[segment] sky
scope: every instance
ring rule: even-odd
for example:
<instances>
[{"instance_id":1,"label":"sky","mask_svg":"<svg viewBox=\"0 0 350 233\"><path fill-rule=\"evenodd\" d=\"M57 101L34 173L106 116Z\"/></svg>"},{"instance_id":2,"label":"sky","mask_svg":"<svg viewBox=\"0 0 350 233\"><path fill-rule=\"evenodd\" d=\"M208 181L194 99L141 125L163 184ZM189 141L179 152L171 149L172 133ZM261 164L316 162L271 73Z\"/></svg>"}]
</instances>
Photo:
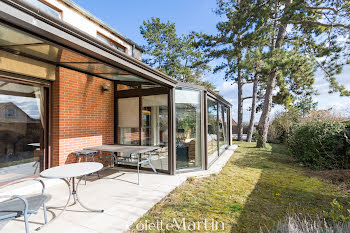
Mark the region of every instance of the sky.
<instances>
[{"instance_id":1,"label":"sky","mask_svg":"<svg viewBox=\"0 0 350 233\"><path fill-rule=\"evenodd\" d=\"M158 17L163 21L170 21L176 23L177 34L187 34L193 31L211 34L216 34L216 24L222 19L215 14L216 4L216 0L178 0L174 1L156 0L133 0L123 1L101 0L75 0L73 1L108 24L124 35L140 45L146 44L140 33L140 26L144 20L148 20L152 17ZM332 108L336 111L346 115L350 115L350 97L340 97L339 94L328 94L328 83L325 81L321 72L316 72L314 88L319 91L319 95L314 96L314 100L318 102L318 109L327 109ZM210 72L205 75L205 79L213 83L224 97L233 105L233 118L237 121L237 115L235 114L237 107L237 86L227 81L223 81L224 73L219 73L213 74ZM338 81L350 90L350 66L344 68L343 73L338 76ZM244 115L243 120L248 123L250 114L248 110L251 103L250 99L244 102ZM246 85L243 89L243 96L250 96L251 89L251 85ZM272 117L277 112L283 110L282 106L277 106L272 109ZM220 62L211 62L213 67ZM257 122L261 114L257 114L256 120Z\"/></svg>"}]
</instances>

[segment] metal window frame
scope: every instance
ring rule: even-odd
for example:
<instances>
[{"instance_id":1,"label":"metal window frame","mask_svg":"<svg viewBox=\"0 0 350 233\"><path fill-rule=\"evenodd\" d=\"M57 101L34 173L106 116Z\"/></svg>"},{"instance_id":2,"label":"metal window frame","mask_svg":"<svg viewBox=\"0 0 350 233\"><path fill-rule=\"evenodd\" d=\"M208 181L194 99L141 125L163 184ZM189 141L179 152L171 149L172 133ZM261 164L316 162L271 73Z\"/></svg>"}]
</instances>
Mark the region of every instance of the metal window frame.
<instances>
[{"instance_id":1,"label":"metal window frame","mask_svg":"<svg viewBox=\"0 0 350 233\"><path fill-rule=\"evenodd\" d=\"M52 133L52 106L51 108L52 85L50 81L44 80L39 79L24 75L20 74L17 74L5 71L0 70L0 80L5 80L14 83L33 86L44 87L44 115L43 140L44 144L43 149L43 164L40 164L40 169L41 171L51 167L52 165L52 144L51 146L52 141L51 137Z\"/></svg>"},{"instance_id":2,"label":"metal window frame","mask_svg":"<svg viewBox=\"0 0 350 233\"><path fill-rule=\"evenodd\" d=\"M174 88L174 112L175 116L174 121L174 148L175 146L174 153L174 161L173 161L175 169L174 170L174 174L189 172L191 172L201 170L205 170L206 164L206 151L204 147L205 141L207 140L203 139L206 137L204 122L205 124L205 113L203 112L204 108L205 92L205 88L202 86L200 86L188 83L184 83L180 82L179 85ZM200 147L201 153L200 151L201 161L201 166L199 167L176 169L176 115L176 109L175 94L176 88L180 88L188 90L198 91L200 94L200 127L201 131L200 136L200 143L201 143Z\"/></svg>"},{"instance_id":3,"label":"metal window frame","mask_svg":"<svg viewBox=\"0 0 350 233\"><path fill-rule=\"evenodd\" d=\"M114 101L114 117L115 123L114 128L115 126L114 136L115 140L113 141L117 144L119 143L119 139L118 128L119 127L118 120L118 99L127 98L139 98L139 135L138 144L141 145L142 139L142 96L158 95L162 95L166 94L168 103L168 170L157 169L157 171L164 173L173 175L172 157L173 157L171 145L171 137L170 137L172 129L171 128L171 120L170 116L172 113L170 105L171 100L170 96L172 90L165 87L159 88L153 88L159 90L154 92L154 90L150 89L140 89L141 86L139 86L139 89L135 89L122 91L117 91L117 84L124 84L119 81L114 81L114 94L115 92ZM140 169L152 171L152 168L142 168ZM123 166L129 167L131 166L124 165ZM120 92L125 92L121 95Z\"/></svg>"}]
</instances>

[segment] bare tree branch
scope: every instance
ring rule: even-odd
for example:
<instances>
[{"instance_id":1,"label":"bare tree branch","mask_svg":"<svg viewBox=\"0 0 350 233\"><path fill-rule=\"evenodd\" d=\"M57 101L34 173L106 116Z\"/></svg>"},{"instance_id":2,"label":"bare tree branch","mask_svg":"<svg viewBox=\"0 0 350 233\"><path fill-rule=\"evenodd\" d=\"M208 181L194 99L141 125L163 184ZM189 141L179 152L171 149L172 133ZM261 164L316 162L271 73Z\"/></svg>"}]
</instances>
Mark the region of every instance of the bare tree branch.
<instances>
[{"instance_id":1,"label":"bare tree branch","mask_svg":"<svg viewBox=\"0 0 350 233\"><path fill-rule=\"evenodd\" d=\"M243 97L242 99L243 101L249 99L253 97L251 96L247 96L249 97Z\"/></svg>"}]
</instances>

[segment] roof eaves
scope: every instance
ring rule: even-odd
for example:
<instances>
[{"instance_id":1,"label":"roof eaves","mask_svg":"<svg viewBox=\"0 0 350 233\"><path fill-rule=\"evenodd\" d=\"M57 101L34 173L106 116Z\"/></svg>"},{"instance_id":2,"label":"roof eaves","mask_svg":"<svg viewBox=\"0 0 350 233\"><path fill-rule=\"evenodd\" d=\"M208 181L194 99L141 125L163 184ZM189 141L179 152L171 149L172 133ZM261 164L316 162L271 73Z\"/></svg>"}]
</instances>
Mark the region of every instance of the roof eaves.
<instances>
[{"instance_id":1,"label":"roof eaves","mask_svg":"<svg viewBox=\"0 0 350 233\"><path fill-rule=\"evenodd\" d=\"M82 14L86 17L94 21L100 25L101 26L107 29L117 35L117 36L133 45L135 45L135 47L143 52L144 52L144 49L139 45L135 42L128 38L118 31L112 27L110 26L100 19L74 2L70 0L60 0L69 6L73 8Z\"/></svg>"},{"instance_id":2,"label":"roof eaves","mask_svg":"<svg viewBox=\"0 0 350 233\"><path fill-rule=\"evenodd\" d=\"M41 19L45 19L46 23L52 24L59 29L64 31L74 36L79 38L92 45L104 50L113 55L138 66L139 67L150 72L159 77L167 81L176 85L178 82L173 78L159 71L132 57L120 51L109 46L85 32L84 32L77 28L63 21L53 17L33 6L22 0L2 0L7 4L9 4L14 7L18 8L18 10L25 10L25 12L30 14L35 17L38 15Z\"/></svg>"}]
</instances>

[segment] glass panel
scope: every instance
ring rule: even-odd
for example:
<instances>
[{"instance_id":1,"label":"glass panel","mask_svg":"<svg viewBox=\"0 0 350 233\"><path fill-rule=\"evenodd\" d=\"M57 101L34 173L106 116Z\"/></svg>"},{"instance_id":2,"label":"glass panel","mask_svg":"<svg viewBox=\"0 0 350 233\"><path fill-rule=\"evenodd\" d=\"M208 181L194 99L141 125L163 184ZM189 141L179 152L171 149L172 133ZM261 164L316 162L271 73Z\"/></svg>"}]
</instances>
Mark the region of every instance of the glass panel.
<instances>
[{"instance_id":1,"label":"glass panel","mask_svg":"<svg viewBox=\"0 0 350 233\"><path fill-rule=\"evenodd\" d=\"M51 64L22 56L18 56L18 55L0 50L0 70L8 71L14 73L28 75L34 77L51 80L55 80L56 76L56 66Z\"/></svg>"},{"instance_id":2,"label":"glass panel","mask_svg":"<svg viewBox=\"0 0 350 233\"><path fill-rule=\"evenodd\" d=\"M118 128L119 132L119 144L132 145L139 145L139 128L124 127L120 127Z\"/></svg>"},{"instance_id":3,"label":"glass panel","mask_svg":"<svg viewBox=\"0 0 350 233\"><path fill-rule=\"evenodd\" d=\"M112 41L112 46L117 49L123 52L125 52L125 49L116 44L115 45Z\"/></svg>"},{"instance_id":4,"label":"glass panel","mask_svg":"<svg viewBox=\"0 0 350 233\"><path fill-rule=\"evenodd\" d=\"M94 63L88 62L90 63L77 62L79 63L64 63L64 65L69 67L78 69L91 73L98 74L102 76L107 73L111 73L115 75L119 73L119 69L112 67L102 63Z\"/></svg>"},{"instance_id":5,"label":"glass panel","mask_svg":"<svg viewBox=\"0 0 350 233\"><path fill-rule=\"evenodd\" d=\"M225 147L227 147L229 142L228 141L229 138L227 137L229 136L228 133L228 111L227 107L222 108L224 109L224 135L225 135L224 139L224 143Z\"/></svg>"},{"instance_id":6,"label":"glass panel","mask_svg":"<svg viewBox=\"0 0 350 233\"><path fill-rule=\"evenodd\" d=\"M200 99L200 91L197 91L185 89L176 89L175 92L176 121L176 163L177 169L199 167L201 167L201 117L200 106L201 108Z\"/></svg>"},{"instance_id":7,"label":"glass panel","mask_svg":"<svg viewBox=\"0 0 350 233\"><path fill-rule=\"evenodd\" d=\"M106 78L119 81L126 81L143 82L148 82L147 80L137 76L130 74L102 74L100 76L106 77Z\"/></svg>"},{"instance_id":8,"label":"glass panel","mask_svg":"<svg viewBox=\"0 0 350 233\"><path fill-rule=\"evenodd\" d=\"M0 82L0 183L36 174L40 172L42 166L44 153L43 143L44 139L43 134L44 110L44 88L34 86L15 83L1 79Z\"/></svg>"},{"instance_id":9,"label":"glass panel","mask_svg":"<svg viewBox=\"0 0 350 233\"><path fill-rule=\"evenodd\" d=\"M121 84L118 84L117 87L117 91L123 91L136 89L139 87L137 86L133 86Z\"/></svg>"},{"instance_id":10,"label":"glass panel","mask_svg":"<svg viewBox=\"0 0 350 233\"><path fill-rule=\"evenodd\" d=\"M224 126L224 110L222 105L220 103L219 105L219 153L222 153L225 149L225 140L226 136Z\"/></svg>"},{"instance_id":11,"label":"glass panel","mask_svg":"<svg viewBox=\"0 0 350 233\"><path fill-rule=\"evenodd\" d=\"M102 41L107 44L110 44L112 42L110 40L103 36L99 34L97 34L96 37L98 39L101 41Z\"/></svg>"},{"instance_id":12,"label":"glass panel","mask_svg":"<svg viewBox=\"0 0 350 233\"><path fill-rule=\"evenodd\" d=\"M8 26L0 23L0 49L2 49L1 53L5 53L13 60L12 56L20 57L22 61L24 58L28 60L27 56L30 56L35 62L32 63L54 62L62 66L95 75L101 76L107 79L113 80L133 82L138 82L149 83L149 81L126 71L81 54L54 44L34 38L33 36ZM45 76L40 73L40 78L45 77L45 79L55 79L51 76L56 75L55 68L53 73L51 69L56 67L53 65L43 65L39 66L37 65L40 71L48 69L47 66L49 66L50 78ZM0 69L4 69L1 66L5 66L0 62ZM38 77L38 75L32 75L30 71L29 74L32 76ZM12 66L20 67L17 64ZM31 70L26 67L25 70ZM33 71L33 73L38 73L37 71ZM5 49L8 52L4 52ZM23 73L27 74L28 72ZM24 56L17 56L22 55Z\"/></svg>"},{"instance_id":13,"label":"glass panel","mask_svg":"<svg viewBox=\"0 0 350 233\"><path fill-rule=\"evenodd\" d=\"M155 146L159 146L162 148L156 153L152 155L153 164L156 169L168 170L168 95L163 95L146 96L142 97L142 122L141 143L142 145Z\"/></svg>"},{"instance_id":14,"label":"glass panel","mask_svg":"<svg viewBox=\"0 0 350 233\"><path fill-rule=\"evenodd\" d=\"M57 10L45 4L39 0L24 0L27 2L38 8L48 14L57 18L60 18L60 12Z\"/></svg>"},{"instance_id":15,"label":"glass panel","mask_svg":"<svg viewBox=\"0 0 350 233\"><path fill-rule=\"evenodd\" d=\"M207 101L208 121L208 127L207 144L208 162L209 166L213 161L216 157L217 158L219 154L218 149L218 141L217 137L218 129L218 118L217 113L218 115L218 110L217 101L214 100L208 97Z\"/></svg>"},{"instance_id":16,"label":"glass panel","mask_svg":"<svg viewBox=\"0 0 350 233\"><path fill-rule=\"evenodd\" d=\"M145 89L156 88L162 87L162 86L155 84L150 84L152 83L148 84L143 84L141 85L141 89Z\"/></svg>"},{"instance_id":17,"label":"glass panel","mask_svg":"<svg viewBox=\"0 0 350 233\"><path fill-rule=\"evenodd\" d=\"M36 57L37 58L44 59L48 61L57 62L59 62L58 56L62 49L59 48L51 45L45 44L37 44L35 45L21 45L11 46L10 49L11 50L19 52Z\"/></svg>"},{"instance_id":18,"label":"glass panel","mask_svg":"<svg viewBox=\"0 0 350 233\"><path fill-rule=\"evenodd\" d=\"M18 45L29 44L34 44L43 43L43 41L37 39L27 35L12 28L4 25L2 24L0 24L0 46Z\"/></svg>"}]
</instances>

